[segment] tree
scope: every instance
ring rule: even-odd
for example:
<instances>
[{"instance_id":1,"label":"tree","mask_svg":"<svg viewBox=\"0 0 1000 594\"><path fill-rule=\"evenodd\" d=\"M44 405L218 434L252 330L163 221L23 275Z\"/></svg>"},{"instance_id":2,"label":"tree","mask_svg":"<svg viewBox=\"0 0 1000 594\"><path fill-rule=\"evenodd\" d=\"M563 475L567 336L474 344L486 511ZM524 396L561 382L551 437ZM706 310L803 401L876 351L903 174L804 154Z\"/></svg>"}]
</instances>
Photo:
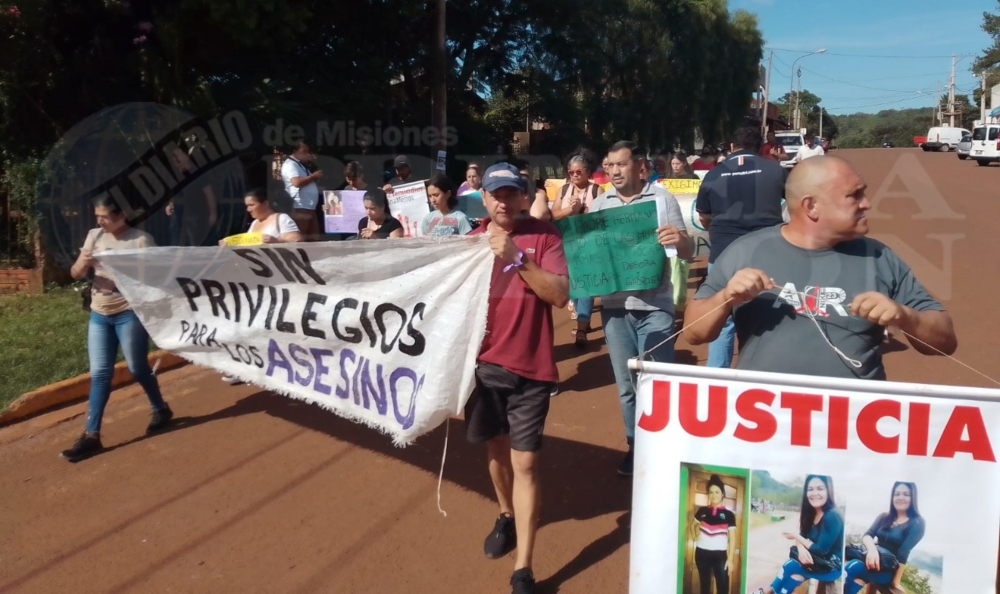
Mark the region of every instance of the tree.
<instances>
[{"instance_id":1,"label":"tree","mask_svg":"<svg viewBox=\"0 0 1000 594\"><path fill-rule=\"evenodd\" d=\"M988 12L983 12L983 23L980 28L992 38L992 45L985 49L982 55L979 56L974 64L973 69L980 72L987 70L994 71L1000 69L1000 14L992 14ZM1000 0L998 0L998 5L1000 5Z\"/></svg>"},{"instance_id":2,"label":"tree","mask_svg":"<svg viewBox=\"0 0 1000 594\"><path fill-rule=\"evenodd\" d=\"M908 594L933 594L933 589L930 584L929 577L921 574L915 566L907 564L904 569L903 575L901 579L901 585Z\"/></svg>"},{"instance_id":3,"label":"tree","mask_svg":"<svg viewBox=\"0 0 1000 594\"><path fill-rule=\"evenodd\" d=\"M822 129L824 137L830 139L837 137L839 129L836 119L828 113L821 106L822 98L804 88L800 93L794 92L785 94L774 102L778 106L779 114L786 115L789 124L793 123L795 101L797 93L799 98L799 105L803 126L811 133L819 135L820 129L819 123L821 112L823 124Z\"/></svg>"}]
</instances>

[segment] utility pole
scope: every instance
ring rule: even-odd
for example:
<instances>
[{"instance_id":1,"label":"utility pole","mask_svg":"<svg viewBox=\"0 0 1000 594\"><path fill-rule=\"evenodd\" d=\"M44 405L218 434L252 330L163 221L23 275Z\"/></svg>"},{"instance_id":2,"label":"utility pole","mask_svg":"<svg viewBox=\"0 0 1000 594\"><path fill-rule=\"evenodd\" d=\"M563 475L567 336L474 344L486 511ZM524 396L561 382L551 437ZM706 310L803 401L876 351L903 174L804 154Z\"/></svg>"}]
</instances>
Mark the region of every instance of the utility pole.
<instances>
[{"instance_id":1,"label":"utility pole","mask_svg":"<svg viewBox=\"0 0 1000 594\"><path fill-rule=\"evenodd\" d=\"M955 90L956 68L956 56L953 54L950 80L949 85L949 101L948 105L949 119L950 128L955 126Z\"/></svg>"},{"instance_id":2,"label":"utility pole","mask_svg":"<svg viewBox=\"0 0 1000 594\"><path fill-rule=\"evenodd\" d=\"M762 137L766 137L768 126L767 116L769 109L769 99L770 81L773 57L773 50L771 50L769 57L767 70L765 74L765 85L763 98L762 121L761 131Z\"/></svg>"},{"instance_id":3,"label":"utility pole","mask_svg":"<svg viewBox=\"0 0 1000 594\"><path fill-rule=\"evenodd\" d=\"M981 83L981 94L979 102L980 104L980 111L981 113L980 122L984 123L986 119L986 72L985 70L980 73Z\"/></svg>"},{"instance_id":4,"label":"utility pole","mask_svg":"<svg viewBox=\"0 0 1000 594\"><path fill-rule=\"evenodd\" d=\"M447 102L447 86L448 70L446 48L446 0L438 0L434 3L436 8L435 21L435 42L433 47L431 72L432 78L432 126L436 129L438 136L434 149L439 150L446 150Z\"/></svg>"},{"instance_id":5,"label":"utility pole","mask_svg":"<svg viewBox=\"0 0 1000 594\"><path fill-rule=\"evenodd\" d=\"M797 75L798 83L796 92L795 105L795 114L794 116L795 124L794 126L795 130L799 130L801 127L800 106L801 84L801 67L797 71Z\"/></svg>"}]
</instances>

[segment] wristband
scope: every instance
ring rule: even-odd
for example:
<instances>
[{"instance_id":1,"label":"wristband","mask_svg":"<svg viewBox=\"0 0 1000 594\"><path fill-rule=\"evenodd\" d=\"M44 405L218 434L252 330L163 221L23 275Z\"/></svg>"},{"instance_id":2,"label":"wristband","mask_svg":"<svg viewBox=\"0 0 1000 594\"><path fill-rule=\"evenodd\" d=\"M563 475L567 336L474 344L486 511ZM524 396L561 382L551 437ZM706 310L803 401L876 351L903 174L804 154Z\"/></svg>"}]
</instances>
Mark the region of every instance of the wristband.
<instances>
[{"instance_id":1,"label":"wristband","mask_svg":"<svg viewBox=\"0 0 1000 594\"><path fill-rule=\"evenodd\" d=\"M524 251L519 250L518 254L518 258L516 262L507 265L502 271L506 273L513 268L524 266L525 261Z\"/></svg>"}]
</instances>

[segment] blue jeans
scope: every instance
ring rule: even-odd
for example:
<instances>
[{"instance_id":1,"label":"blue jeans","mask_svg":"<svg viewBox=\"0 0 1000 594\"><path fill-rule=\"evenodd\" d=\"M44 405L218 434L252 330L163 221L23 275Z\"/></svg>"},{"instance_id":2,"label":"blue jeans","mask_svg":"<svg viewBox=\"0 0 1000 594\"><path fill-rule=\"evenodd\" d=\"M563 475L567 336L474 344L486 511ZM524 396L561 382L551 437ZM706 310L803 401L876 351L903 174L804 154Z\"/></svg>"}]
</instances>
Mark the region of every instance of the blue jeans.
<instances>
[{"instance_id":1,"label":"blue jeans","mask_svg":"<svg viewBox=\"0 0 1000 594\"><path fill-rule=\"evenodd\" d=\"M707 364L707 367L718 368L730 368L734 354L735 334L735 324L731 314L727 319L718 337L709 344ZM709 262L708 267L709 274L713 265Z\"/></svg>"},{"instance_id":2,"label":"blue jeans","mask_svg":"<svg viewBox=\"0 0 1000 594\"><path fill-rule=\"evenodd\" d=\"M136 380L144 389L153 411L162 410L167 406L162 398L157 381L148 363L148 335L138 318L131 309L111 316L91 312L88 333L88 350L90 362L91 384L86 432L99 433L105 408L110 396L112 379L117 352L120 343L129 370Z\"/></svg>"},{"instance_id":3,"label":"blue jeans","mask_svg":"<svg viewBox=\"0 0 1000 594\"><path fill-rule=\"evenodd\" d=\"M865 586L857 583L855 580L859 579L867 584L871 584L884 585L889 584L894 576L894 572L876 572L868 570L864 562L855 559L847 562L844 569L845 574L844 591L845 594L856 594L862 590Z\"/></svg>"},{"instance_id":4,"label":"blue jeans","mask_svg":"<svg viewBox=\"0 0 1000 594\"><path fill-rule=\"evenodd\" d=\"M617 385L627 440L630 447L634 444L636 399L635 386L635 375L628 367L628 359L637 357L648 350L657 347L644 358L644 360L673 363L675 338L663 344L664 339L673 334L675 325L673 313L661 310L645 311L603 307L602 312L603 327Z\"/></svg>"},{"instance_id":5,"label":"blue jeans","mask_svg":"<svg viewBox=\"0 0 1000 594\"><path fill-rule=\"evenodd\" d=\"M839 570L821 574L819 573L806 573L802 565L796 560L790 559L784 563L771 585L775 594L792 594L797 587L807 579L813 579L823 582L834 582L842 576ZM803 579L795 579L791 576L798 576Z\"/></svg>"},{"instance_id":6,"label":"blue jeans","mask_svg":"<svg viewBox=\"0 0 1000 594\"><path fill-rule=\"evenodd\" d=\"M577 322L584 324L589 326L593 310L594 301L594 297L585 297L572 300L577 316Z\"/></svg>"}]
</instances>

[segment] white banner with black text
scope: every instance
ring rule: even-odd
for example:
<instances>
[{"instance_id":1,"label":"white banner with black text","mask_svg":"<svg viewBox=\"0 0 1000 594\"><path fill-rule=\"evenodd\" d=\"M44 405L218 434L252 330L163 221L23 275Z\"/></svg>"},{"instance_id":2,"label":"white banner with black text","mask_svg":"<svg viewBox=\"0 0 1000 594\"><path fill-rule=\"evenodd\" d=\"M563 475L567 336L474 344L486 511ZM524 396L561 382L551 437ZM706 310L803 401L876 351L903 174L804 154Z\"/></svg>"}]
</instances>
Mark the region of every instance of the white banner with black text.
<instances>
[{"instance_id":1,"label":"white banner with black text","mask_svg":"<svg viewBox=\"0 0 1000 594\"><path fill-rule=\"evenodd\" d=\"M109 251L95 256L112 272L118 286L158 346L194 362L290 397L305 400L391 435L397 444L405 444L440 425L448 416L460 413L474 386L475 363L485 330L489 287L494 258L485 236L267 245L239 247L157 248Z\"/></svg>"}]
</instances>

